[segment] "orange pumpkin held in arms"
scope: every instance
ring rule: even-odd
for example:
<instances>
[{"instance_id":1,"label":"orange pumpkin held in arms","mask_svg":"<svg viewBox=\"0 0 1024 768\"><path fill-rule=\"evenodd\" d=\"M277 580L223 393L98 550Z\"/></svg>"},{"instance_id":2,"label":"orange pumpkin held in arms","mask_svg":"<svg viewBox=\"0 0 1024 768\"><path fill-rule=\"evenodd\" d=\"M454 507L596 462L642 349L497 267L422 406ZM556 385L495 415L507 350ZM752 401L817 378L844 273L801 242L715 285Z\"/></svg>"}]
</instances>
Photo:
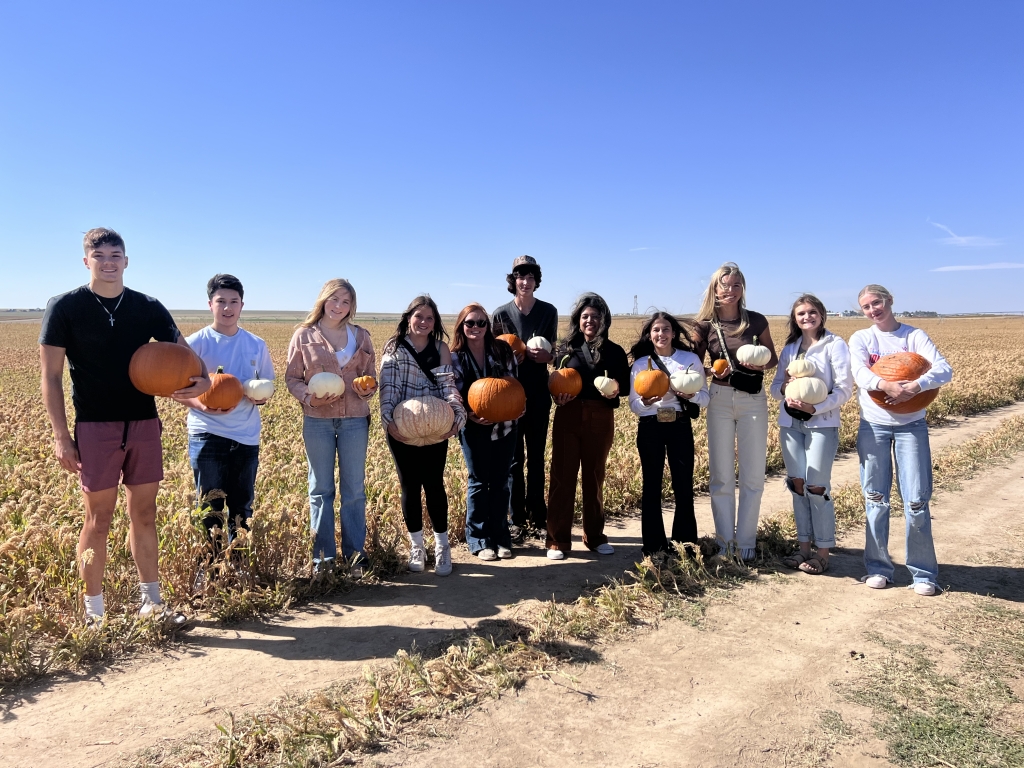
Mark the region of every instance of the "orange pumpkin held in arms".
<instances>
[{"instance_id":1,"label":"orange pumpkin held in arms","mask_svg":"<svg viewBox=\"0 0 1024 768\"><path fill-rule=\"evenodd\" d=\"M560 367L550 372L548 386L551 394L556 396L561 395L570 395L574 397L578 395L582 390L582 379L578 371L572 368L566 368ZM570 358L566 355L558 365L563 365L565 361Z\"/></svg>"},{"instance_id":2,"label":"orange pumpkin held in arms","mask_svg":"<svg viewBox=\"0 0 1024 768\"><path fill-rule=\"evenodd\" d=\"M200 359L190 348L171 342L150 342L139 347L131 358L129 366L129 378L136 389L146 394L157 396L168 397L176 391L189 387L192 383L190 379L202 375L202 365Z\"/></svg>"},{"instance_id":3,"label":"orange pumpkin held in arms","mask_svg":"<svg viewBox=\"0 0 1024 768\"><path fill-rule=\"evenodd\" d=\"M526 404L525 390L515 378L509 376L500 378L490 377L480 378L471 385L467 394L467 401L470 408L477 416L493 423L515 420L522 414Z\"/></svg>"},{"instance_id":4,"label":"orange pumpkin held in arms","mask_svg":"<svg viewBox=\"0 0 1024 768\"><path fill-rule=\"evenodd\" d=\"M236 407L244 396L244 389L242 383L233 375L224 373L223 366L218 366L216 373L210 375L211 385L209 390L197 398L204 406L212 410L227 410Z\"/></svg>"},{"instance_id":5,"label":"orange pumpkin held in arms","mask_svg":"<svg viewBox=\"0 0 1024 768\"><path fill-rule=\"evenodd\" d=\"M496 337L498 339L506 342L511 348L517 360L521 360L525 354L526 350L526 345L516 334L503 334Z\"/></svg>"},{"instance_id":6,"label":"orange pumpkin held in arms","mask_svg":"<svg viewBox=\"0 0 1024 768\"><path fill-rule=\"evenodd\" d=\"M668 391L670 382L668 377L664 372L652 368L651 357L647 359L647 369L637 374L634 379L634 389L641 398L663 397Z\"/></svg>"},{"instance_id":7,"label":"orange pumpkin held in arms","mask_svg":"<svg viewBox=\"0 0 1024 768\"><path fill-rule=\"evenodd\" d=\"M929 371L932 364L921 355L911 352L901 352L880 357L870 370L885 381L914 381ZM891 413L900 414L909 414L927 407L936 399L939 389L924 390L905 402L892 405L886 403L887 394L879 390L869 391L869 397L878 405Z\"/></svg>"},{"instance_id":8,"label":"orange pumpkin held in arms","mask_svg":"<svg viewBox=\"0 0 1024 768\"><path fill-rule=\"evenodd\" d=\"M376 379L371 375L357 377L353 380L353 384L367 390L373 389L377 384Z\"/></svg>"}]
</instances>

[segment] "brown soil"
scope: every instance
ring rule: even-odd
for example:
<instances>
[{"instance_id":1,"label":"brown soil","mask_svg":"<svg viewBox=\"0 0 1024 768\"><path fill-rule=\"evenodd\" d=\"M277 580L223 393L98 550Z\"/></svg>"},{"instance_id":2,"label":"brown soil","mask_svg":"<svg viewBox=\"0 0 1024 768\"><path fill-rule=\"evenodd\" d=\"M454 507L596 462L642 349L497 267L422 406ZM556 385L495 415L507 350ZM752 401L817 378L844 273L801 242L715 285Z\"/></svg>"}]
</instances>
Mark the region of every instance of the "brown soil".
<instances>
[{"instance_id":1,"label":"brown soil","mask_svg":"<svg viewBox=\"0 0 1024 768\"><path fill-rule=\"evenodd\" d=\"M867 717L843 704L830 684L851 672L851 651L862 651L866 629L905 636L928 631L937 598L920 598L902 587L909 581L904 570L896 588L877 592L860 585L862 534L858 530L842 541L826 576L769 574L711 606L701 629L674 620L634 640L601 647L601 662L575 670L577 684L559 678L532 681L519 693L488 704L458 725L456 739L430 742L428 749L401 749L375 759L385 765L551 765L652 766L816 763L808 739L821 708L837 709L851 723ZM608 530L617 554L604 558L576 550L568 561L552 563L534 546L506 564L480 563L461 551L453 575L443 580L427 573L383 585L360 587L342 598L289 612L272 621L231 627L199 626L175 646L128 663L76 676L47 680L0 698L0 752L4 766L98 766L141 749L225 722L227 712L259 708L280 695L321 687L333 680L357 675L368 660L389 658L400 648L431 645L456 630L511 613L511 605L524 600L571 599L588 585L626 570L639 550L639 521L631 517ZM1024 527L1024 459L974 480L963 493L939 495L932 504L941 582L953 591L996 595L1015 607L1024 601L1024 580L999 555L1001 541L979 533L998 529L1019 538ZM1021 404L934 430L932 449L965 440L1024 410ZM838 749L836 765L882 765L885 745L863 742ZM771 481L765 495L764 512L789 505L781 482ZM844 457L836 466L834 484L857 480L856 460ZM701 532L711 530L710 508L705 499L697 503ZM894 524L890 549L900 562L902 529ZM979 484L984 483L986 504L976 503Z\"/></svg>"}]
</instances>

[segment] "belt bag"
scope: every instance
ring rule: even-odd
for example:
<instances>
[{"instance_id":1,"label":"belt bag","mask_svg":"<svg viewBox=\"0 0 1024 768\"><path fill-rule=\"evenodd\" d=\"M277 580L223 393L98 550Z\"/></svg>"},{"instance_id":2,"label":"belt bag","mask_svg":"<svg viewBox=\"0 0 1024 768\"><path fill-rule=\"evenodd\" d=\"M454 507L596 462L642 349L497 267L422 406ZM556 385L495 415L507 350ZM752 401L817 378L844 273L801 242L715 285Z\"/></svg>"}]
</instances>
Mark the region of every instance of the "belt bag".
<instances>
[{"instance_id":1,"label":"belt bag","mask_svg":"<svg viewBox=\"0 0 1024 768\"><path fill-rule=\"evenodd\" d=\"M764 372L753 372L738 367L730 357L721 328L717 322L712 322L718 336L723 355L732 370L728 380L735 389L750 394L757 394L763 389Z\"/></svg>"}]
</instances>

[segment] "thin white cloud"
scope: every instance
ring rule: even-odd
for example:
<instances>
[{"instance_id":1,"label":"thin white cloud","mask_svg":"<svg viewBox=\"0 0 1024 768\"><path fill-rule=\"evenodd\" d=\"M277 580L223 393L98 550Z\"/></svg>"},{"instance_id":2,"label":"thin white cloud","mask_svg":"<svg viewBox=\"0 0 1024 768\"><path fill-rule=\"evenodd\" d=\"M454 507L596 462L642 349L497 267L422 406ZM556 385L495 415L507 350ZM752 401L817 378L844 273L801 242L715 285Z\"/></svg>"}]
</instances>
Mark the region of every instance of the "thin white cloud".
<instances>
[{"instance_id":1,"label":"thin white cloud","mask_svg":"<svg viewBox=\"0 0 1024 768\"><path fill-rule=\"evenodd\" d=\"M939 267L931 270L933 272L949 272L964 271L987 270L1016 269L1024 269L1024 263L1013 263L1002 262L979 265L960 265Z\"/></svg>"},{"instance_id":2,"label":"thin white cloud","mask_svg":"<svg viewBox=\"0 0 1024 768\"><path fill-rule=\"evenodd\" d=\"M998 239L982 236L959 236L946 225L927 219L928 223L948 233L949 237L939 238L938 241L945 244L963 247L991 247L1000 245L1002 241Z\"/></svg>"},{"instance_id":3,"label":"thin white cloud","mask_svg":"<svg viewBox=\"0 0 1024 768\"><path fill-rule=\"evenodd\" d=\"M629 249L630 252L643 251L647 250L651 250L653 248L647 247L636 247L638 248L633 248Z\"/></svg>"},{"instance_id":4,"label":"thin white cloud","mask_svg":"<svg viewBox=\"0 0 1024 768\"><path fill-rule=\"evenodd\" d=\"M450 286L455 287L480 288L486 288L487 286L477 284L465 283L461 283L457 282L455 283L451 283Z\"/></svg>"}]
</instances>

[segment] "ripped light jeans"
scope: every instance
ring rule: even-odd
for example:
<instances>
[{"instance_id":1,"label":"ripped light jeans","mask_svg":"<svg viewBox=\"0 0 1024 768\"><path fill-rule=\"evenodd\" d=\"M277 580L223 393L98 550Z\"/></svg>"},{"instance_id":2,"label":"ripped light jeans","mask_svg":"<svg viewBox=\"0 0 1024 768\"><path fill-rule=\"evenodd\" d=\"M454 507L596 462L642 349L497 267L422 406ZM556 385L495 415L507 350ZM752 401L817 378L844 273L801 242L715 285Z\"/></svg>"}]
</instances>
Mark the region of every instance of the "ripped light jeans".
<instances>
[{"instance_id":1,"label":"ripped light jeans","mask_svg":"<svg viewBox=\"0 0 1024 768\"><path fill-rule=\"evenodd\" d=\"M866 537L864 560L868 575L881 575L892 582L894 566L888 552L890 501L894 455L899 489L903 500L906 525L906 564L914 583L923 582L937 586L938 568L932 535L929 503L932 491L932 465L926 419L921 419L905 426L875 424L861 420L857 440L861 483L866 503Z\"/></svg>"},{"instance_id":2,"label":"ripped light jeans","mask_svg":"<svg viewBox=\"0 0 1024 768\"><path fill-rule=\"evenodd\" d=\"M839 442L838 427L808 427L806 423L794 419L792 427L780 427L780 445L788 477L804 480L804 492L802 496L792 490L794 514L799 542L813 542L818 548L831 548L835 546L835 509L831 494L831 473ZM808 489L812 486L824 487L824 492L820 494L813 493Z\"/></svg>"}]
</instances>

